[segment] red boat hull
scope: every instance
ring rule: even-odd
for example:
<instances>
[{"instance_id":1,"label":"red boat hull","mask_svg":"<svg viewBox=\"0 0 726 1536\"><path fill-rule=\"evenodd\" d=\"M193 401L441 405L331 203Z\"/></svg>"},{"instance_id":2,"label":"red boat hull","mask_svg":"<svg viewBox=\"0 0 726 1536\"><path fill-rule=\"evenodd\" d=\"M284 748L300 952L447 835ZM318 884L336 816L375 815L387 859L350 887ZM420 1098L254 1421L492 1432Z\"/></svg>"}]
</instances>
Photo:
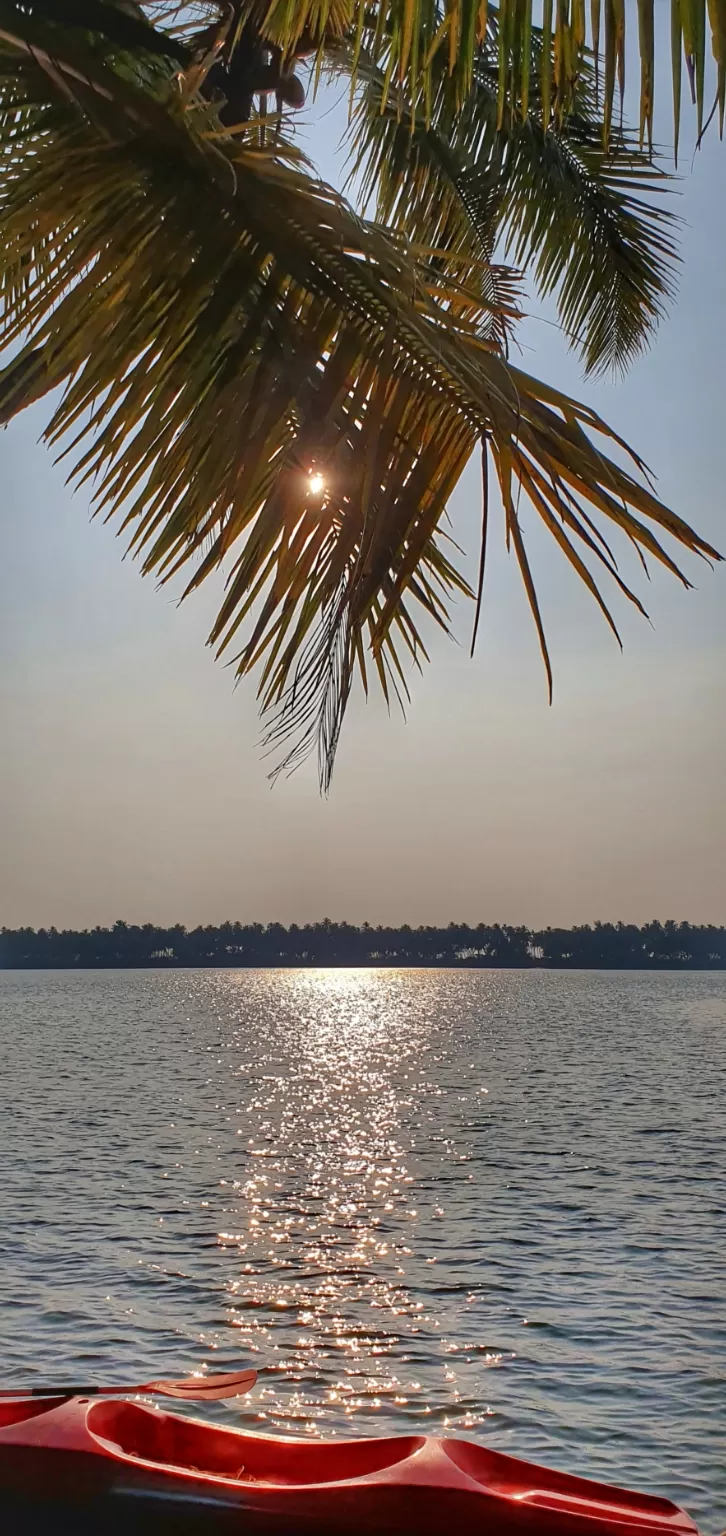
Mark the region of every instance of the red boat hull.
<instances>
[{"instance_id":1,"label":"red boat hull","mask_svg":"<svg viewBox=\"0 0 726 1536\"><path fill-rule=\"evenodd\" d=\"M699 1536L689 1516L669 1502L550 1471L465 1441L416 1436L333 1442L280 1440L228 1430L131 1402L70 1400L0 1404L0 1526L12 1536L43 1532L66 1536L107 1536L108 1532L241 1533L256 1536L442 1536L505 1536Z\"/></svg>"}]
</instances>

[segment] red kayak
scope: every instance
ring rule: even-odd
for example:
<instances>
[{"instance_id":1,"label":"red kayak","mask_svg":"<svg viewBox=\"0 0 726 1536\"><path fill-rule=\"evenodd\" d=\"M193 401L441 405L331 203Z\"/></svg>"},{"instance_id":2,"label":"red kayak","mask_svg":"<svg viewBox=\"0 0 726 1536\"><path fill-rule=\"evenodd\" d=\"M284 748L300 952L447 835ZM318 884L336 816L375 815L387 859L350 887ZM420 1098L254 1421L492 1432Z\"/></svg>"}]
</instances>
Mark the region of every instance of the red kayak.
<instances>
[{"instance_id":1,"label":"red kayak","mask_svg":"<svg viewBox=\"0 0 726 1536\"><path fill-rule=\"evenodd\" d=\"M9 1536L123 1532L238 1533L247 1536L373 1536L527 1536L699 1536L688 1514L666 1500L622 1490L542 1468L463 1440L415 1436L331 1442L282 1440L226 1429L131 1402L77 1398L0 1402L0 1529Z\"/></svg>"}]
</instances>

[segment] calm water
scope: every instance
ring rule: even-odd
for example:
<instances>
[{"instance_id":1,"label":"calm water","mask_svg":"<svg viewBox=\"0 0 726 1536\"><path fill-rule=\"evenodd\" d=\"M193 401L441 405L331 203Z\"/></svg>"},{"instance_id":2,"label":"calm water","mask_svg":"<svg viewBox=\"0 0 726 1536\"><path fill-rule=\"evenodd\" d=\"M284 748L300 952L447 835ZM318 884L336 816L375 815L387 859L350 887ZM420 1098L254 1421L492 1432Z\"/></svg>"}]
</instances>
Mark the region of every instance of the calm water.
<instances>
[{"instance_id":1,"label":"calm water","mask_svg":"<svg viewBox=\"0 0 726 1536\"><path fill-rule=\"evenodd\" d=\"M472 972L176 972L0 973L0 1362L7 1382L97 1375L115 1380L251 1361L265 1371L252 1398L214 1410L224 1422L308 1435L420 1430L457 1433L580 1473L668 1494L686 1505L708 1535L726 1526L726 976Z\"/></svg>"}]
</instances>

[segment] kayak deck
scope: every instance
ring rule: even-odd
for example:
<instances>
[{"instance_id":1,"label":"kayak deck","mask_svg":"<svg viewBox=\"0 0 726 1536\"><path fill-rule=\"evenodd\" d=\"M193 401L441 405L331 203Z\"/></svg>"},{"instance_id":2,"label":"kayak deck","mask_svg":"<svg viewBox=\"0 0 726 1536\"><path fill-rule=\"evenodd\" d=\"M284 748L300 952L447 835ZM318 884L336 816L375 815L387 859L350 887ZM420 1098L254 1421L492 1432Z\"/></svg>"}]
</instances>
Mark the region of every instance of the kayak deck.
<instances>
[{"instance_id":1,"label":"kayak deck","mask_svg":"<svg viewBox=\"0 0 726 1536\"><path fill-rule=\"evenodd\" d=\"M245 1531L248 1536L440 1536L443 1523L454 1523L462 1536L570 1536L699 1536L688 1515L669 1501L601 1484L537 1466L467 1441L414 1435L328 1442L284 1440L221 1427L128 1401L37 1400L0 1403L0 1511L13 1512L12 1532L89 1532L163 1530Z\"/></svg>"},{"instance_id":2,"label":"kayak deck","mask_svg":"<svg viewBox=\"0 0 726 1536\"><path fill-rule=\"evenodd\" d=\"M275 1487L308 1486L370 1477L407 1459L427 1443L424 1437L413 1437L332 1442L288 1441L221 1429L167 1412L144 1409L133 1403L96 1403L88 1413L88 1427L113 1453L182 1471L195 1471L205 1475Z\"/></svg>"}]
</instances>

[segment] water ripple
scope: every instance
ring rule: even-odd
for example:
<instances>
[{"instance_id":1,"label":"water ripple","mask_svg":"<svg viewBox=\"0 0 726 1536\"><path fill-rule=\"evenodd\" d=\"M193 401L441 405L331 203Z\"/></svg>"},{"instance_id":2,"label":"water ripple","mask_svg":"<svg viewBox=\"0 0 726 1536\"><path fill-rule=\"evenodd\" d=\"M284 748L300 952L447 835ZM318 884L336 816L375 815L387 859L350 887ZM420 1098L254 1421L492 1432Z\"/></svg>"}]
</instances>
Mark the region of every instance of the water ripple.
<instances>
[{"instance_id":1,"label":"water ripple","mask_svg":"<svg viewBox=\"0 0 726 1536\"><path fill-rule=\"evenodd\" d=\"M667 1494L686 1505L708 1533L726 1525L723 1418L726 1359L724 1101L726 1097L726 976L397 971L175 972L0 974L2 1218L0 1225L0 1327L5 1377L20 1380L99 1373L116 1380L249 1359L264 1372L252 1399L214 1409L220 1419L300 1434L354 1434L418 1428L459 1433L584 1474Z\"/></svg>"}]
</instances>

